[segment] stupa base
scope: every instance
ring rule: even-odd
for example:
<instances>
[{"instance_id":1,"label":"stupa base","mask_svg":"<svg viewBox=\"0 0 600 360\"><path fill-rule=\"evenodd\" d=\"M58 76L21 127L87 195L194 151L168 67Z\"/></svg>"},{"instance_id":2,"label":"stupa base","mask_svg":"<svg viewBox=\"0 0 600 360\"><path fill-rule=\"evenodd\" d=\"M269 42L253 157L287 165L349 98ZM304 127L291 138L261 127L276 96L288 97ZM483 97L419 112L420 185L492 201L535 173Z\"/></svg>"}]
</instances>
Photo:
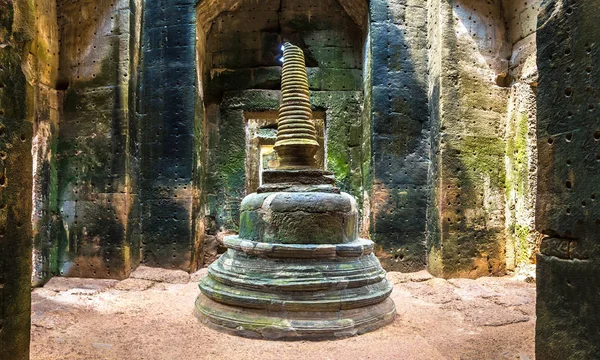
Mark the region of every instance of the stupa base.
<instances>
[{"instance_id":1,"label":"stupa base","mask_svg":"<svg viewBox=\"0 0 600 360\"><path fill-rule=\"evenodd\" d=\"M392 322L396 314L394 302L389 298L380 303L360 308L330 312L306 312L272 311L235 307L215 302L201 293L196 300L194 312L201 322L217 330L243 337L273 340L332 340L354 336L375 330Z\"/></svg>"}]
</instances>

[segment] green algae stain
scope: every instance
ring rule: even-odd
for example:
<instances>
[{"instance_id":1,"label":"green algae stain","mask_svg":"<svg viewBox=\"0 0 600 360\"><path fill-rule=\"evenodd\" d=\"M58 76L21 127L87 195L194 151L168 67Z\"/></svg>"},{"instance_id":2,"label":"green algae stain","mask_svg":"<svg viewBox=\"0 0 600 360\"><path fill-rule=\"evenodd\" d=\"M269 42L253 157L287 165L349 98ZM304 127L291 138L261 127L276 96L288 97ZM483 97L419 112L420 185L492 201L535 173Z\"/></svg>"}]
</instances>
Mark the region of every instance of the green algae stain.
<instances>
[{"instance_id":1,"label":"green algae stain","mask_svg":"<svg viewBox=\"0 0 600 360\"><path fill-rule=\"evenodd\" d=\"M461 159L465 167L463 170L472 181L476 178L480 178L489 177L492 186L498 189L504 188L506 175L504 166L505 144L504 139L484 137L466 137L462 140L460 149Z\"/></svg>"},{"instance_id":2,"label":"green algae stain","mask_svg":"<svg viewBox=\"0 0 600 360\"><path fill-rule=\"evenodd\" d=\"M529 170L528 165L527 141L528 131L528 119L527 114L520 114L511 119L509 125L506 150L510 170L507 176L507 196L511 190L515 190L519 198L524 196L527 188Z\"/></svg>"},{"instance_id":3,"label":"green algae stain","mask_svg":"<svg viewBox=\"0 0 600 360\"><path fill-rule=\"evenodd\" d=\"M527 194L529 182L529 162L527 145L528 129L528 117L526 113L516 113L511 118L508 125L506 150L507 166L508 170L506 178L506 198L512 203L517 204L523 201ZM517 265L530 262L531 250L531 245L529 241L530 235L529 226L520 224L514 209L513 210L512 222L509 226L508 231L510 237L514 243L515 253L515 260Z\"/></svg>"},{"instance_id":4,"label":"green algae stain","mask_svg":"<svg viewBox=\"0 0 600 360\"><path fill-rule=\"evenodd\" d=\"M531 246L529 243L529 238L530 232L528 227L519 224L515 224L513 232L513 237L516 243L515 250L516 248L516 260L517 264L525 264L530 261L531 253Z\"/></svg>"}]
</instances>

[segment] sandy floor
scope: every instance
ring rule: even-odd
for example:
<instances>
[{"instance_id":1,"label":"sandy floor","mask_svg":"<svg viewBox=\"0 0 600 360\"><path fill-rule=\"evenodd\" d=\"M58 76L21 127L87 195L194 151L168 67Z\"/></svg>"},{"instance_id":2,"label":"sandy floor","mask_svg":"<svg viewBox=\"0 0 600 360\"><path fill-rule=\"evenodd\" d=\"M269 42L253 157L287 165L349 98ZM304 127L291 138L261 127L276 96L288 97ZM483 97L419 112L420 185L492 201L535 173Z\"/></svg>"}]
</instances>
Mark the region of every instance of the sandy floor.
<instances>
[{"instance_id":1,"label":"sandy floor","mask_svg":"<svg viewBox=\"0 0 600 360\"><path fill-rule=\"evenodd\" d=\"M44 287L33 291L32 338L31 359L220 359L308 359L312 360L333 359L534 359L535 285L508 278L484 278L477 280L451 280L433 279L425 272L411 274L389 273L389 278L395 285L392 296L399 311L394 323L387 327L361 336L336 341L314 342L275 342L245 339L223 334L201 325L192 314L194 300L199 291L195 283L204 271L190 276L182 272L142 269L137 276L121 282L101 280L55 278Z\"/></svg>"}]
</instances>

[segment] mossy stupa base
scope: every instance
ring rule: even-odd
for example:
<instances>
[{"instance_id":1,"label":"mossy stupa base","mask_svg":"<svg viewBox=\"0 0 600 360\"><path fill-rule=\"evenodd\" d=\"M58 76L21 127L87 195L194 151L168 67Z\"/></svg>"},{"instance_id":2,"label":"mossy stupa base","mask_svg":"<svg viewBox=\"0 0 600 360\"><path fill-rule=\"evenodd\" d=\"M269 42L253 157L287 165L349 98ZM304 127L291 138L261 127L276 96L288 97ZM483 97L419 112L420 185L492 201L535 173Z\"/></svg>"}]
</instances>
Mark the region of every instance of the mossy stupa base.
<instances>
[{"instance_id":1,"label":"mossy stupa base","mask_svg":"<svg viewBox=\"0 0 600 360\"><path fill-rule=\"evenodd\" d=\"M203 323L214 329L234 335L252 338L274 340L316 340L339 339L362 334L379 328L392 322L394 318L396 311L393 301L389 298L382 302L373 306L367 311L361 308L331 312L294 312L247 309L225 305L214 301L203 295L197 298L195 314Z\"/></svg>"},{"instance_id":2,"label":"mossy stupa base","mask_svg":"<svg viewBox=\"0 0 600 360\"><path fill-rule=\"evenodd\" d=\"M228 249L209 269L208 275L199 285L202 292L197 300L195 313L203 323L223 331L247 337L284 340L303 339L335 339L364 333L379 328L393 321L396 312L394 304L389 297L392 289L378 260L373 253L373 242L357 236L357 209L354 199L329 183L327 174L316 176L314 171L306 171L295 184L285 173L268 175L264 178L277 180L277 184L265 183L257 192L246 197L241 204L240 235L225 237L224 244ZM273 187L284 191L269 192Z\"/></svg>"},{"instance_id":3,"label":"mossy stupa base","mask_svg":"<svg viewBox=\"0 0 600 360\"><path fill-rule=\"evenodd\" d=\"M358 238L358 213L355 199L337 188L332 174L316 167L314 151L318 145L312 121L307 78L302 50L288 43L284 47L284 62L282 76L282 102L279 113L276 152L281 158L281 165L277 170L263 171L263 183L256 192L245 197L241 205L239 236L225 237L224 244L229 250L209 267L208 276L199 283L201 293L196 302L195 313L203 322L215 328L241 336L280 340L307 339L313 340L342 338L374 330L393 321L396 311L393 301L389 297L392 289L378 260L374 255L372 241Z\"/></svg>"}]
</instances>

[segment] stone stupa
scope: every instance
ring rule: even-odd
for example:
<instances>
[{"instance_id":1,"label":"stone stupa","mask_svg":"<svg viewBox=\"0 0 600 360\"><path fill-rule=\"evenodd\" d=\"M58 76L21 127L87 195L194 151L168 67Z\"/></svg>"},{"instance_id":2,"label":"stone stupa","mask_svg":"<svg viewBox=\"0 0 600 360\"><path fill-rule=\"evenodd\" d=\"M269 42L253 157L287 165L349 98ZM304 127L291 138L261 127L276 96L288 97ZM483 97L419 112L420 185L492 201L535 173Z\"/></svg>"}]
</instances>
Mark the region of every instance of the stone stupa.
<instances>
[{"instance_id":1,"label":"stone stupa","mask_svg":"<svg viewBox=\"0 0 600 360\"><path fill-rule=\"evenodd\" d=\"M242 201L239 235L226 237L223 244L229 249L209 267L208 276L199 283L201 294L197 297L195 312L201 321L209 326L241 336L272 339L335 339L363 333L379 328L393 321L396 312L394 303L389 297L392 289L378 260L373 253L373 241L358 238L358 214L355 200L335 186L333 174L319 168L314 157L319 146L312 117L304 55L300 48L286 42L284 49L282 76L282 102L279 109L278 130L275 147L280 163L278 169L263 172L263 183L255 193L249 195Z\"/></svg>"}]
</instances>

